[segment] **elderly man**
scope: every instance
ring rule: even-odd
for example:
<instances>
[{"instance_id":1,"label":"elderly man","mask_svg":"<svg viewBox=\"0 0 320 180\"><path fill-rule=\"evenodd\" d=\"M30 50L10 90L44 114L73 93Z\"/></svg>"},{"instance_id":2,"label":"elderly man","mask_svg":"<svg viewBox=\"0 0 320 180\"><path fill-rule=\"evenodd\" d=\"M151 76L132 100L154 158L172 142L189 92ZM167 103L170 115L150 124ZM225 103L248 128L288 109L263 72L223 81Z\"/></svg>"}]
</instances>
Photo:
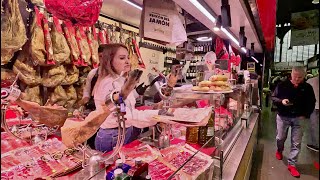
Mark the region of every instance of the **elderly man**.
<instances>
[{"instance_id":1,"label":"elderly man","mask_svg":"<svg viewBox=\"0 0 320 180\"><path fill-rule=\"evenodd\" d=\"M317 76L308 80L307 83L309 83L312 87L314 91L316 99L316 103L315 108L313 112L310 117L309 130L309 135L307 147L308 148L314 151L318 152L319 150L319 135L318 137L319 129L319 75L317 75Z\"/></svg>"},{"instance_id":2,"label":"elderly man","mask_svg":"<svg viewBox=\"0 0 320 180\"><path fill-rule=\"evenodd\" d=\"M276 158L281 161L283 157L282 153L284 149L284 145L287 135L289 127L291 127L291 149L290 153L288 157L288 169L293 177L300 177L300 174L296 168L296 164L301 147L301 143L302 139L303 131L302 127L306 119L309 118L314 109L316 100L315 101L315 96L311 85L305 82L304 78L306 74L304 67L293 67L291 74L291 80L287 80L278 84L272 96L272 100L278 108L277 111L278 111L276 120L277 122L277 134L276 138L277 144Z\"/></svg>"}]
</instances>

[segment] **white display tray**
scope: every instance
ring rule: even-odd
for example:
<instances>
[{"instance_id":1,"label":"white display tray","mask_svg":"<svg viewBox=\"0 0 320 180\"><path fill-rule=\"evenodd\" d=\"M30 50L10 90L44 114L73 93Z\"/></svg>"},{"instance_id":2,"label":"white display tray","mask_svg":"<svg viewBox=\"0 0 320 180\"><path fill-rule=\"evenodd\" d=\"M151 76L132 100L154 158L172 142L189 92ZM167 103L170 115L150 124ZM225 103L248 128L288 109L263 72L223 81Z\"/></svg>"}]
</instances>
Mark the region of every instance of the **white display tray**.
<instances>
[{"instance_id":1,"label":"white display tray","mask_svg":"<svg viewBox=\"0 0 320 180\"><path fill-rule=\"evenodd\" d=\"M180 87L174 88L175 93L176 92L185 93L189 93L204 94L221 94L232 93L233 91L234 90L222 91L216 91L212 90L208 91L204 92L206 91L196 91L192 90L192 87L194 86L190 85L185 85Z\"/></svg>"},{"instance_id":2,"label":"white display tray","mask_svg":"<svg viewBox=\"0 0 320 180\"><path fill-rule=\"evenodd\" d=\"M212 90L204 92L206 91L197 91L191 90L192 92L202 94L221 94L232 93L233 91L234 90L222 91L214 91Z\"/></svg>"}]
</instances>

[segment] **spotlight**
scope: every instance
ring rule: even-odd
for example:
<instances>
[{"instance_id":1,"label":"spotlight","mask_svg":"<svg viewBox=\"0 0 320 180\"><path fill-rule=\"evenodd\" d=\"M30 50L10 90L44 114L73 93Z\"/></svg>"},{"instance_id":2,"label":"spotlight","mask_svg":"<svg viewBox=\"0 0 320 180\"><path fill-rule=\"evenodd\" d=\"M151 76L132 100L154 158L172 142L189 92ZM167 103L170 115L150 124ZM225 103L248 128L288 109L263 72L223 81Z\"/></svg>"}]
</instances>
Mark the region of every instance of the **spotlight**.
<instances>
[{"instance_id":1,"label":"spotlight","mask_svg":"<svg viewBox=\"0 0 320 180\"><path fill-rule=\"evenodd\" d=\"M221 15L219 15L217 20L216 25L213 29L215 31L220 31L221 25Z\"/></svg>"}]
</instances>

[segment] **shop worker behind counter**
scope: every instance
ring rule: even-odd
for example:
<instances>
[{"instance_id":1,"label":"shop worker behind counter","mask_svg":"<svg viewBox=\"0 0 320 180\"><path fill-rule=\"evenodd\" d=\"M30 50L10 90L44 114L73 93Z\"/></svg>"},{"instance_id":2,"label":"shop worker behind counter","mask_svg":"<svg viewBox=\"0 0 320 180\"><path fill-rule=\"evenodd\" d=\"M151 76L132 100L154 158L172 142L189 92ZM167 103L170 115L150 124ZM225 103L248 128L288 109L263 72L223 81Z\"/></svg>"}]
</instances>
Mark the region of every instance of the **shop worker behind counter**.
<instances>
[{"instance_id":1,"label":"shop worker behind counter","mask_svg":"<svg viewBox=\"0 0 320 180\"><path fill-rule=\"evenodd\" d=\"M290 153L288 157L288 169L293 177L300 177L300 174L296 168L297 159L301 148L301 144L303 132L303 125L308 118L309 118L315 107L315 101L316 103L314 92L310 84L306 83L304 79L306 72L304 67L293 67L291 74L291 80L287 80L278 84L272 95L272 99L274 103L277 107L277 112L278 111L276 120L277 122L277 134L276 138L277 144L276 158L281 161L283 157L282 153L284 149L284 145L287 135L289 127L291 127L291 148Z\"/></svg>"},{"instance_id":2,"label":"shop worker behind counter","mask_svg":"<svg viewBox=\"0 0 320 180\"><path fill-rule=\"evenodd\" d=\"M104 67L106 66L101 66L101 63L100 66L97 68L92 69L89 73L87 77L85 86L83 90L83 96L80 102L79 103L80 106L84 106L86 113L96 110L96 109L93 90L98 79L99 75L100 72L101 74L101 70L98 69L102 67L106 68ZM138 97L139 95L143 95L146 90L147 87L148 89L148 86L144 86L142 82L133 92L134 96L134 97ZM116 46L123 47L119 45L100 45L98 49L99 56L100 62L105 62L103 61L102 60L102 53L104 49L109 47L110 46ZM93 149L95 149L95 141L97 133L95 133L92 137L87 140L88 145ZM135 127L134 126L132 130L134 135L134 136L138 136L140 131L140 129ZM79 115L79 112L73 114Z\"/></svg>"}]
</instances>

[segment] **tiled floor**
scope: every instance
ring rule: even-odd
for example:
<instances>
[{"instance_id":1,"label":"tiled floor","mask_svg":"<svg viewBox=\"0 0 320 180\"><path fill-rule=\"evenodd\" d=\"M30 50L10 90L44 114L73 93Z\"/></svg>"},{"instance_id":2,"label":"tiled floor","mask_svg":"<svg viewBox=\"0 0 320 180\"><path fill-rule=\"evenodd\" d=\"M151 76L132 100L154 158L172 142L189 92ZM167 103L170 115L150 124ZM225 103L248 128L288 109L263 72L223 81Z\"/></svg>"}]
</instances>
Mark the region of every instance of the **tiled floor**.
<instances>
[{"instance_id":1,"label":"tiled floor","mask_svg":"<svg viewBox=\"0 0 320 180\"><path fill-rule=\"evenodd\" d=\"M254 155L253 164L251 173L250 180L291 180L296 178L292 177L287 169L287 157L290 151L291 138L289 129L288 137L285 144L284 158L281 162L275 158L276 146L275 140L276 132L275 113L270 111L270 108L264 108L262 114L261 124L260 137L258 141L257 149ZM304 133L301 150L298 161L297 167L301 174L300 180L314 180L319 179L319 172L314 165L314 161L319 162L319 153L313 152L306 148L307 137L306 133Z\"/></svg>"}]
</instances>

